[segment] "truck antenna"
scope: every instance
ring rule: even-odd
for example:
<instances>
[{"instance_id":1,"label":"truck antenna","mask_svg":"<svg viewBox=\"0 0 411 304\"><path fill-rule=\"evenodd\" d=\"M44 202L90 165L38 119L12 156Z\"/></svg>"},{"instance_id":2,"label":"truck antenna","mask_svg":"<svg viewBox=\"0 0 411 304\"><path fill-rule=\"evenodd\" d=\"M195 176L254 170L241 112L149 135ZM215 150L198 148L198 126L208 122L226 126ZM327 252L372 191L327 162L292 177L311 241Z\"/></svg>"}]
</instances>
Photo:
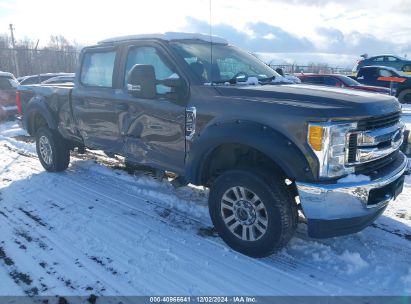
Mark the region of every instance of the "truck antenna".
<instances>
[{"instance_id":1,"label":"truck antenna","mask_svg":"<svg viewBox=\"0 0 411 304\"><path fill-rule=\"evenodd\" d=\"M212 0L209 0L209 27L210 45L210 71L209 76L211 85L213 85L212 68L213 70L213 47L212 28Z\"/></svg>"}]
</instances>

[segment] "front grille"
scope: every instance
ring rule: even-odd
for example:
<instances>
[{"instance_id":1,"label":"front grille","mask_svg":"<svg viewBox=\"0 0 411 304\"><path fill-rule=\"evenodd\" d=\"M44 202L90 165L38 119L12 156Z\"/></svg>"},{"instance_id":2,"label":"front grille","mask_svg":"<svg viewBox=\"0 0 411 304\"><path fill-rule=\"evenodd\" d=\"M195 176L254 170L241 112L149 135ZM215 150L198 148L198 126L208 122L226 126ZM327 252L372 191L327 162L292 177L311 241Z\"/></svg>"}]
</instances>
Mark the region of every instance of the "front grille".
<instances>
[{"instance_id":1,"label":"front grille","mask_svg":"<svg viewBox=\"0 0 411 304\"><path fill-rule=\"evenodd\" d=\"M372 173L388 165L394 161L399 155L399 151L397 150L391 154L379 159L367 163L359 164L355 166L355 173L357 174L372 175Z\"/></svg>"},{"instance_id":2,"label":"front grille","mask_svg":"<svg viewBox=\"0 0 411 304\"><path fill-rule=\"evenodd\" d=\"M358 126L356 131L369 131L377 129L386 128L392 126L396 124L400 121L400 112L395 112L390 114L373 118L369 118L358 121ZM347 157L346 159L348 164L355 164L357 161L356 157L357 153L357 145L358 133L350 133L348 140L348 146ZM371 166L375 162L380 162L381 159L371 162ZM364 166L365 165L360 165L357 167Z\"/></svg>"},{"instance_id":3,"label":"front grille","mask_svg":"<svg viewBox=\"0 0 411 304\"><path fill-rule=\"evenodd\" d=\"M357 142L358 135L357 133L353 133L349 135L348 152L348 154L347 159L348 163L354 163L356 162L356 158Z\"/></svg>"},{"instance_id":4,"label":"front grille","mask_svg":"<svg viewBox=\"0 0 411 304\"><path fill-rule=\"evenodd\" d=\"M395 112L390 114L373 118L363 119L365 120L360 120L358 123L358 131L365 131L388 127L394 125L399 122L401 114L401 112Z\"/></svg>"}]
</instances>

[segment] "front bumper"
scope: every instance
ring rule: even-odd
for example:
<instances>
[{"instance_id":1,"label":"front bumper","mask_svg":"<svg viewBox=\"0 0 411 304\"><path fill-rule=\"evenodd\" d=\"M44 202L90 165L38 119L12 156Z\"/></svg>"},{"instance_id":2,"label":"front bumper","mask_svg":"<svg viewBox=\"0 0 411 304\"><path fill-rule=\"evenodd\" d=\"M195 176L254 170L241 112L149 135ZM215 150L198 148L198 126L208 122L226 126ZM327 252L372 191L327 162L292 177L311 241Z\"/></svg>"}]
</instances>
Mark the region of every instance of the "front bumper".
<instances>
[{"instance_id":1,"label":"front bumper","mask_svg":"<svg viewBox=\"0 0 411 304\"><path fill-rule=\"evenodd\" d=\"M311 237L324 238L358 232L373 222L378 216L382 214L389 202L394 199L401 193L404 179L404 174L408 172L409 166L407 157L400 151L399 155L394 162L380 170L370 181L365 181L341 183L330 183L317 184L297 182L297 187L301 204L306 218L308 222L308 233Z\"/></svg>"}]
</instances>

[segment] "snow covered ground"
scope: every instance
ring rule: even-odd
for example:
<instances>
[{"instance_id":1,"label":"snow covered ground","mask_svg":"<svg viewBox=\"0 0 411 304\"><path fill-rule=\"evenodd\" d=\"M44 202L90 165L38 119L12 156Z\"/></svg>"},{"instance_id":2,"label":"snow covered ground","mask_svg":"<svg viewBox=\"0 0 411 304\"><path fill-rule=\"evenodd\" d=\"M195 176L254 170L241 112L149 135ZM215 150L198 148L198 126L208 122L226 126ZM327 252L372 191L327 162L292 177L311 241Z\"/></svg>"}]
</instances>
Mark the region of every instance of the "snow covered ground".
<instances>
[{"instance_id":1,"label":"snow covered ground","mask_svg":"<svg viewBox=\"0 0 411 304\"><path fill-rule=\"evenodd\" d=\"M0 295L148 295L387 295L411 295L411 178L407 177L403 195L390 204L383 216L372 226L354 235L323 240L310 239L305 235L306 224L300 224L296 235L285 249L276 255L262 259L253 259L231 251L212 230L207 209L208 190L196 187L175 188L167 181L160 181L143 172L132 175L122 170L119 162L96 152L83 156L73 155L69 169L61 174L45 173L36 157L34 144L14 121L0 124Z\"/></svg>"}]
</instances>

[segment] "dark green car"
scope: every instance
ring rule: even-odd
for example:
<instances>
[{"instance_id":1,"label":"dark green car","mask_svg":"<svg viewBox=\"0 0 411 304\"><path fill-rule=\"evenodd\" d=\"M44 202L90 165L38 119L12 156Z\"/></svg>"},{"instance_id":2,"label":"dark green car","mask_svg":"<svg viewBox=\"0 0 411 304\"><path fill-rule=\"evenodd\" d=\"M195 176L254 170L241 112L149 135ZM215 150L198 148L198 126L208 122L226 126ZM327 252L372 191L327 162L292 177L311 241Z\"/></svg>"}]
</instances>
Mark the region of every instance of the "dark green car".
<instances>
[{"instance_id":1,"label":"dark green car","mask_svg":"<svg viewBox=\"0 0 411 304\"><path fill-rule=\"evenodd\" d=\"M401 57L393 55L381 55L369 57L365 54L361 55L361 59L359 59L353 68L352 72L355 77L360 68L366 66L382 66L391 67L395 69L411 76L411 60Z\"/></svg>"}]
</instances>

